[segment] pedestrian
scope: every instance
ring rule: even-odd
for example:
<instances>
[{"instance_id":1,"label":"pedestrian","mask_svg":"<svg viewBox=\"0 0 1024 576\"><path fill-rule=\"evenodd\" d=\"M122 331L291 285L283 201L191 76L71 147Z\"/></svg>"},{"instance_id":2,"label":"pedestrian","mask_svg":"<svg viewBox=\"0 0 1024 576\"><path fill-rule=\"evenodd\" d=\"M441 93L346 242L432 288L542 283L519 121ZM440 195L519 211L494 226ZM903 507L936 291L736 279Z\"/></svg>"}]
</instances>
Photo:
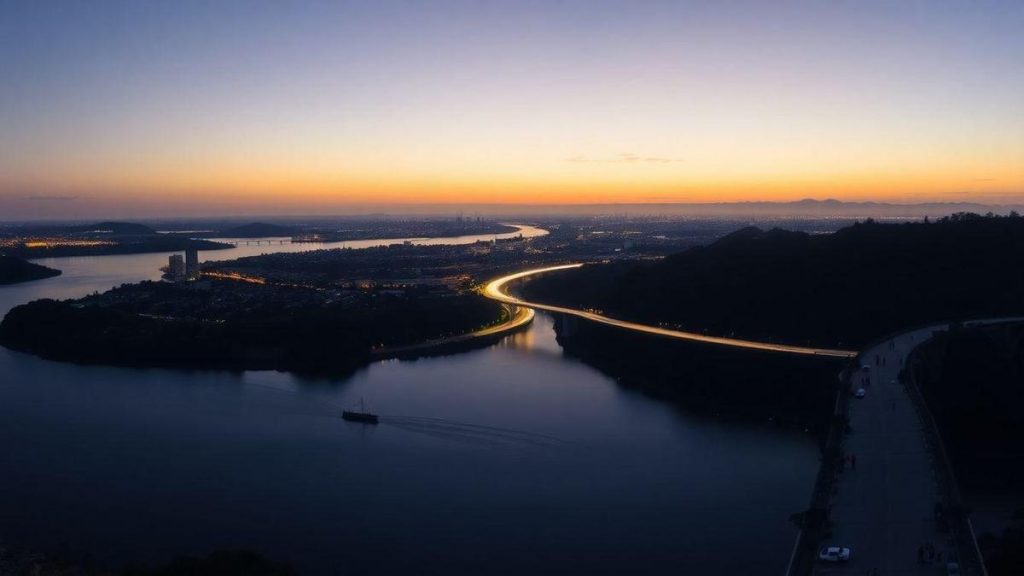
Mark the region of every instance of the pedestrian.
<instances>
[{"instance_id":1,"label":"pedestrian","mask_svg":"<svg viewBox=\"0 0 1024 576\"><path fill-rule=\"evenodd\" d=\"M852 470L856 470L856 457L855 455L851 455L851 468Z\"/></svg>"},{"instance_id":2,"label":"pedestrian","mask_svg":"<svg viewBox=\"0 0 1024 576\"><path fill-rule=\"evenodd\" d=\"M942 562L942 558L943 554L940 550L937 554L937 560L940 564Z\"/></svg>"},{"instance_id":3,"label":"pedestrian","mask_svg":"<svg viewBox=\"0 0 1024 576\"><path fill-rule=\"evenodd\" d=\"M917 551L917 557L918 563L923 563L924 561L924 547L920 545Z\"/></svg>"}]
</instances>

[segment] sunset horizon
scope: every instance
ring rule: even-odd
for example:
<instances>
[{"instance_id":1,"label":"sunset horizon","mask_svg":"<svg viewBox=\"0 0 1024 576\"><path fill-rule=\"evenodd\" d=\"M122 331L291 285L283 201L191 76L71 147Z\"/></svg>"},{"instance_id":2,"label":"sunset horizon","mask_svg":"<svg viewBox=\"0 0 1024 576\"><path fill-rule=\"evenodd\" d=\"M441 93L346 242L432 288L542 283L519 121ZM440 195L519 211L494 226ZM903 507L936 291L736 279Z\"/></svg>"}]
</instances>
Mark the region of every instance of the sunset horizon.
<instances>
[{"instance_id":1,"label":"sunset horizon","mask_svg":"<svg viewBox=\"0 0 1024 576\"><path fill-rule=\"evenodd\" d=\"M747 1L726 7L702 3L655 2L634 10L629 3L491 4L452 2L442 5L307 4L296 10L269 3L205 5L16 3L0 28L0 67L10 88L0 95L0 213L11 218L72 215L76 198L142 215L210 211L291 213L426 204L561 205L791 201L807 198L898 203L941 202L1024 203L1024 70L1020 4L992 2L986 9L956 2L881 4L796 3L778 7Z\"/></svg>"}]
</instances>

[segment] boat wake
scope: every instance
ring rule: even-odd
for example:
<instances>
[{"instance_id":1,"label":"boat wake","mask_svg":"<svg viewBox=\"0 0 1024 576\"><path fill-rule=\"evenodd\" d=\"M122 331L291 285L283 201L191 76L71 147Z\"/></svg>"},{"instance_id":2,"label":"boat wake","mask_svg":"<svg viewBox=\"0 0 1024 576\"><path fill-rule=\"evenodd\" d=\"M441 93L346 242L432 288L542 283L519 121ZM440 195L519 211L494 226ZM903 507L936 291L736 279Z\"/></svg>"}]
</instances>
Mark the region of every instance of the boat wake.
<instances>
[{"instance_id":1,"label":"boat wake","mask_svg":"<svg viewBox=\"0 0 1024 576\"><path fill-rule=\"evenodd\" d=\"M507 447L525 447L558 448L569 443L554 436L526 431L473 424L437 418L406 416L394 416L380 415L380 425L385 425L416 433L457 441Z\"/></svg>"},{"instance_id":2,"label":"boat wake","mask_svg":"<svg viewBox=\"0 0 1024 576\"><path fill-rule=\"evenodd\" d=\"M437 418L416 416L388 415L381 414L377 423L382 426L388 426L415 433L452 441L501 447L560 448L572 443L550 435L521 430L482 425ZM343 411L351 407L335 402L328 401L315 403L316 409L312 411L296 411L291 414L313 417L341 418ZM300 395L297 391L257 382L251 384L276 392L292 395Z\"/></svg>"}]
</instances>

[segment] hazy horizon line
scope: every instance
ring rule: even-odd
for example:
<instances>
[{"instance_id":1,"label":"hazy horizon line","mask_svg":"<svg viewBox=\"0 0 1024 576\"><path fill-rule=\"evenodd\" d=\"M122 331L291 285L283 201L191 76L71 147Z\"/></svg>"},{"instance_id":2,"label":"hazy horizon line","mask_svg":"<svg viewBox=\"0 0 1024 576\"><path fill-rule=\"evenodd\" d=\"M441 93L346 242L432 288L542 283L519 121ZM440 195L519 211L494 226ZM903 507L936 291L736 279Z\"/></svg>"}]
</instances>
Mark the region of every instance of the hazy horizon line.
<instances>
[{"instance_id":1,"label":"hazy horizon line","mask_svg":"<svg viewBox=\"0 0 1024 576\"><path fill-rule=\"evenodd\" d=\"M3 224L35 223L94 222L98 221L249 220L403 217L434 218L466 217L509 218L517 217L614 216L651 217L651 216L765 218L820 218L839 217L849 219L879 217L919 218L941 216L962 211L982 211L1003 214L1024 209L1024 203L995 203L963 201L889 202L869 200L853 201L805 198L800 200L784 201L752 200L744 201L690 202L644 202L556 204L482 203L427 203L383 205L350 205L347 210L311 212L294 212L269 209L242 212L228 209L223 211L211 210L204 213L165 213L161 215L145 211L135 213L98 210L94 213L62 216L46 215L28 215L0 220Z\"/></svg>"}]
</instances>

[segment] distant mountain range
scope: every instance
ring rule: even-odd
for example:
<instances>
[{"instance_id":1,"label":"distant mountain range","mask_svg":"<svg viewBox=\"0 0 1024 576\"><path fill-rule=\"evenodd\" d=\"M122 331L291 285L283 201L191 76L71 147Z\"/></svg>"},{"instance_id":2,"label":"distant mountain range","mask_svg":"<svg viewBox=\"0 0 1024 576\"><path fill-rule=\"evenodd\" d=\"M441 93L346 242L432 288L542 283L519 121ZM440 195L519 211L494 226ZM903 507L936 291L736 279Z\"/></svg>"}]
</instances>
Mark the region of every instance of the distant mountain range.
<instances>
[{"instance_id":1,"label":"distant mountain range","mask_svg":"<svg viewBox=\"0 0 1024 576\"><path fill-rule=\"evenodd\" d=\"M687 203L561 205L557 206L504 206L503 212L513 214L588 215L661 215L687 217L730 217L753 218L763 217L852 218L909 218L940 217L962 212L1008 214L1012 211L1024 212L1024 204L989 204L965 202L891 203L877 202L849 202L832 199L804 199L790 202L733 202ZM484 206L464 207L464 209L487 213L488 207Z\"/></svg>"}]
</instances>

